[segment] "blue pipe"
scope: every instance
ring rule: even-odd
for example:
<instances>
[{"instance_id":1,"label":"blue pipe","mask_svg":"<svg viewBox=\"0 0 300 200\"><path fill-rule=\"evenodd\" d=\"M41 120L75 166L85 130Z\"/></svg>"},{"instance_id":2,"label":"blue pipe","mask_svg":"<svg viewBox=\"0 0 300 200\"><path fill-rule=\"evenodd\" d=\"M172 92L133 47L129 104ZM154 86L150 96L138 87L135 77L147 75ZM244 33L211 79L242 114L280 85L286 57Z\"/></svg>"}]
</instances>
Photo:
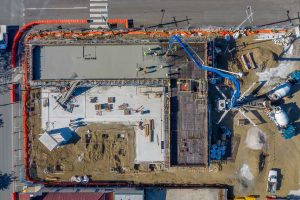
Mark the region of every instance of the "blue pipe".
<instances>
[{"instance_id":1,"label":"blue pipe","mask_svg":"<svg viewBox=\"0 0 300 200\"><path fill-rule=\"evenodd\" d=\"M229 80L234 84L235 88L235 90L231 98L231 100L228 107L230 109L235 107L236 103L240 97L240 83L238 79L234 76L223 72L218 70L218 69L206 66L201 64L194 56L189 49L190 49L197 55L195 51L186 43L183 43L181 39L178 37L182 37L181 36L173 35L169 40L169 45L168 50L171 50L174 41L177 41L179 44L184 50L190 58L196 65L198 68L204 70L218 74L220 76Z\"/></svg>"}]
</instances>

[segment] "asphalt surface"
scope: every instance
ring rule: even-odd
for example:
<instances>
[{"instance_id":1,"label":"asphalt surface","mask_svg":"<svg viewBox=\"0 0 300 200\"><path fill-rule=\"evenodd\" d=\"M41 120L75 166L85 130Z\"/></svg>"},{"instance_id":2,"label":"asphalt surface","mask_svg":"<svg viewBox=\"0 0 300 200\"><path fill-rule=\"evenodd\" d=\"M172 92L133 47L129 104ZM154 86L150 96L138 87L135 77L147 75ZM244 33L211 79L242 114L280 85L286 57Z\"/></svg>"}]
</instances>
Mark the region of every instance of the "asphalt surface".
<instances>
[{"instance_id":1,"label":"asphalt surface","mask_svg":"<svg viewBox=\"0 0 300 200\"><path fill-rule=\"evenodd\" d=\"M297 17L297 12L300 11L300 0L285 0L283 1L275 0L212 0L127 0L109 0L109 18L131 18L135 20L135 24L140 25L150 25L160 23L161 17L161 9L165 9L164 22L172 21L174 15L178 20L183 19L187 16L192 19L191 22L192 25L238 25L245 19L246 15L245 11L247 6L251 4L254 14L253 18L255 25L267 23L284 19L287 19L286 11L290 10L290 17ZM0 8L0 24L20 25L27 22L39 19L59 19L90 18L91 14L92 4L100 2L87 0L47 0L43 1L37 0L2 0ZM185 23L181 25L187 25Z\"/></svg>"},{"instance_id":2,"label":"asphalt surface","mask_svg":"<svg viewBox=\"0 0 300 200\"><path fill-rule=\"evenodd\" d=\"M0 172L10 174L14 172L13 176L18 177L18 179L10 183L9 188L2 191L0 187L0 200L7 200L11 199L11 195L13 191L20 190L22 187L18 180L19 180L20 174L20 169L23 165L22 148L23 134L21 131L20 127L22 127L20 115L21 115L21 108L19 103L13 104L10 103L10 95L8 91L0 95L0 118L3 122L2 126L0 122ZM13 36L16 32L19 26L10 26L7 30L10 36ZM12 43L13 37L9 37L8 46L6 54L10 54ZM18 116L14 119L13 116Z\"/></svg>"},{"instance_id":3,"label":"asphalt surface","mask_svg":"<svg viewBox=\"0 0 300 200\"><path fill-rule=\"evenodd\" d=\"M12 112L12 106L10 103L10 98L9 93L6 93L0 96L0 119L2 119L3 123L3 124L0 128L0 171L3 173L11 173L13 168L12 165ZM0 187L0 199L7 200L11 199L10 196L11 196L12 190L13 185L11 183L9 188L2 191Z\"/></svg>"},{"instance_id":4,"label":"asphalt surface","mask_svg":"<svg viewBox=\"0 0 300 200\"><path fill-rule=\"evenodd\" d=\"M1 0L0 3L0 24L14 25L18 25L22 24L24 20L23 11L24 6L23 1L24 0Z\"/></svg>"},{"instance_id":5,"label":"asphalt surface","mask_svg":"<svg viewBox=\"0 0 300 200\"><path fill-rule=\"evenodd\" d=\"M164 22L171 21L174 15L177 19L183 19L187 16L192 19L191 24L194 25L238 25L246 18L246 7L250 5L254 14L253 18L255 26L263 23L267 23L287 18L286 14L286 10L290 10L290 17L296 17L298 11L300 11L300 0L286 0L282 1L278 0L205 0L127 0L110 0L109 14L111 18L132 18L142 24L151 24L160 23L161 17L161 9L165 9L165 13Z\"/></svg>"},{"instance_id":6,"label":"asphalt surface","mask_svg":"<svg viewBox=\"0 0 300 200\"><path fill-rule=\"evenodd\" d=\"M34 20L45 19L81 19L81 18L85 19L89 18L89 0L71 0L73 1L65 0L47 0L43 1L37 0L24 0L24 4L25 22L29 22Z\"/></svg>"}]
</instances>

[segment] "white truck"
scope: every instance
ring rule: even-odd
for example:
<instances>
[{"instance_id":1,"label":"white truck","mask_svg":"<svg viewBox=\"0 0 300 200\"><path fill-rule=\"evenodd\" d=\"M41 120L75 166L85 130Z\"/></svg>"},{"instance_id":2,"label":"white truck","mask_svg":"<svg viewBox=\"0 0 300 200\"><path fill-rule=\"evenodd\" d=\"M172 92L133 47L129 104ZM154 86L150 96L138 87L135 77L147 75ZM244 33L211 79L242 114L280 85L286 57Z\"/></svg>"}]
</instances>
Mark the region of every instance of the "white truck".
<instances>
[{"instance_id":1,"label":"white truck","mask_svg":"<svg viewBox=\"0 0 300 200\"><path fill-rule=\"evenodd\" d=\"M7 47L8 43L8 39L7 26L5 25L0 25L0 50L5 50Z\"/></svg>"},{"instance_id":2,"label":"white truck","mask_svg":"<svg viewBox=\"0 0 300 200\"><path fill-rule=\"evenodd\" d=\"M268 176L267 191L268 192L275 194L274 193L276 192L278 179L278 174L277 170L271 169L269 172Z\"/></svg>"}]
</instances>

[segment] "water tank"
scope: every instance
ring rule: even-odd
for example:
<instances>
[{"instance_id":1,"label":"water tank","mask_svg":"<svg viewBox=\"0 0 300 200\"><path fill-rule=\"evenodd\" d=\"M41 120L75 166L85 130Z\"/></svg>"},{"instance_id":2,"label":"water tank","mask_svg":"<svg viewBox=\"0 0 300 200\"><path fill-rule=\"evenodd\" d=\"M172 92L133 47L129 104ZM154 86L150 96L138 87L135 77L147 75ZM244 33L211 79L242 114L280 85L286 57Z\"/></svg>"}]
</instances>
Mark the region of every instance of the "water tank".
<instances>
[{"instance_id":1,"label":"water tank","mask_svg":"<svg viewBox=\"0 0 300 200\"><path fill-rule=\"evenodd\" d=\"M288 125L289 121L287 114L280 108L282 107L277 107L275 108L275 112L274 116L276 121L280 127L286 127Z\"/></svg>"},{"instance_id":2,"label":"water tank","mask_svg":"<svg viewBox=\"0 0 300 200\"><path fill-rule=\"evenodd\" d=\"M291 84L288 82L284 82L286 83L281 84L273 89L268 96L270 100L275 101L276 101L288 95L290 91L291 87Z\"/></svg>"}]
</instances>

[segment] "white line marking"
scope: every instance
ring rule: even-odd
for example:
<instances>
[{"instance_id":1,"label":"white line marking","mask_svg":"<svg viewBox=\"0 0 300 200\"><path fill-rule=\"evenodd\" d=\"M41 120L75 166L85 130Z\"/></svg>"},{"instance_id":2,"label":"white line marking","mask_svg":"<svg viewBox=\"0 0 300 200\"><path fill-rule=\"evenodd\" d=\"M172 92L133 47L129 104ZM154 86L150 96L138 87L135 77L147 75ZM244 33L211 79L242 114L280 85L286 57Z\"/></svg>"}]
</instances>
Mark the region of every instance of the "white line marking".
<instances>
[{"instance_id":1,"label":"white line marking","mask_svg":"<svg viewBox=\"0 0 300 200\"><path fill-rule=\"evenodd\" d=\"M105 20L103 19L92 19L93 24L94 23L98 23L105 22Z\"/></svg>"},{"instance_id":2,"label":"white line marking","mask_svg":"<svg viewBox=\"0 0 300 200\"><path fill-rule=\"evenodd\" d=\"M102 13L104 14L90 14L90 18L104 18L102 17L107 18L108 18L108 14Z\"/></svg>"},{"instance_id":3,"label":"white line marking","mask_svg":"<svg viewBox=\"0 0 300 200\"><path fill-rule=\"evenodd\" d=\"M21 115L21 101L19 101L18 104L19 108L18 109L18 113L19 119L18 117L19 123L19 141L21 141L21 131L22 127L21 124L22 126ZM22 154L21 156L22 151L19 151L19 160L21 160L21 158ZM20 143L18 146L19 149L23 149L20 147ZM19 89L18 93L21 94L21 92ZM22 94L21 97L22 99Z\"/></svg>"},{"instance_id":4,"label":"white line marking","mask_svg":"<svg viewBox=\"0 0 300 200\"><path fill-rule=\"evenodd\" d=\"M109 5L106 3L90 3L90 7L106 7Z\"/></svg>"},{"instance_id":5,"label":"white line marking","mask_svg":"<svg viewBox=\"0 0 300 200\"><path fill-rule=\"evenodd\" d=\"M92 2L108 2L108 0L89 0Z\"/></svg>"},{"instance_id":6,"label":"white line marking","mask_svg":"<svg viewBox=\"0 0 300 200\"><path fill-rule=\"evenodd\" d=\"M12 104L12 117L11 115L12 119L12 134L11 132L12 140L12 150L11 148L12 152L12 170L15 171L14 164L14 158L15 160L14 151L14 120L13 115L14 117L14 112L13 105L15 104ZM15 190L15 181L13 181L13 193Z\"/></svg>"},{"instance_id":7,"label":"white line marking","mask_svg":"<svg viewBox=\"0 0 300 200\"><path fill-rule=\"evenodd\" d=\"M90 12L96 12L100 13L103 12L107 12L107 9L103 9L99 8L100 9L90 9Z\"/></svg>"},{"instance_id":8,"label":"white line marking","mask_svg":"<svg viewBox=\"0 0 300 200\"><path fill-rule=\"evenodd\" d=\"M26 8L26 10L77 10L84 9L88 9L88 7L68 7L62 8L64 7L60 7L56 8Z\"/></svg>"},{"instance_id":9,"label":"white line marking","mask_svg":"<svg viewBox=\"0 0 300 200\"><path fill-rule=\"evenodd\" d=\"M105 25L90 25L90 28L94 29L102 27L103 28L107 28L107 26Z\"/></svg>"}]
</instances>

